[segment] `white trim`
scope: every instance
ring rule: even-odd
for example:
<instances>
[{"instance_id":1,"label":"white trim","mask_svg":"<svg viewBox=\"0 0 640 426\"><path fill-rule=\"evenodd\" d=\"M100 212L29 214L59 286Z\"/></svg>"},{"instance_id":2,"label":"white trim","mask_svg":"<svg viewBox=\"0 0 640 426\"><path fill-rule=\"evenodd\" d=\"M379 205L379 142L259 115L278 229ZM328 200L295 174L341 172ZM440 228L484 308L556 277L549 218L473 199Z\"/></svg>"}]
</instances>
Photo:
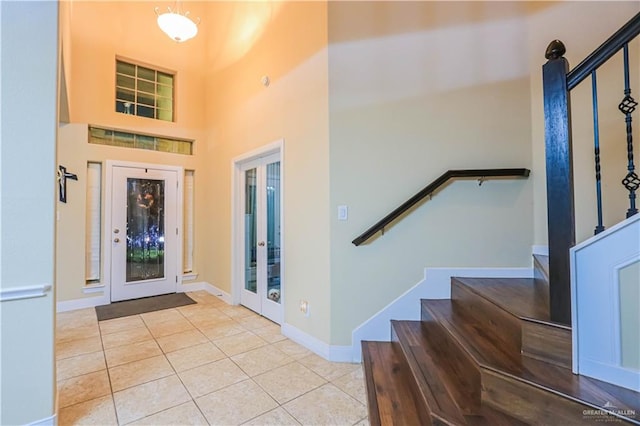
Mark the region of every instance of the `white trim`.
<instances>
[{"instance_id":1,"label":"white trim","mask_svg":"<svg viewBox=\"0 0 640 426\"><path fill-rule=\"evenodd\" d=\"M629 389L636 392L640 385L638 383L638 374L637 370L626 368L620 365L612 365L606 362L599 360L585 357L581 357L580 362L580 370L579 374Z\"/></svg>"},{"instance_id":2,"label":"white trim","mask_svg":"<svg viewBox=\"0 0 640 426\"><path fill-rule=\"evenodd\" d=\"M231 186L231 228L232 232L231 245L232 262L231 266L231 293L227 302L234 305L239 305L243 286L241 279L243 272L242 264L244 243L242 239L243 231L243 224L237 218L242 209L241 203L243 188L240 187L242 182L242 166L249 162L275 154L279 154L281 166L280 170L281 198L281 212L280 216L281 224L280 272L281 280L281 306L284 307L285 299L285 266L284 207L285 203L284 182L284 159L284 139L280 139L233 158L231 164L232 181ZM282 308L282 321L285 322L284 308Z\"/></svg>"},{"instance_id":3,"label":"white trim","mask_svg":"<svg viewBox=\"0 0 640 426\"><path fill-rule=\"evenodd\" d=\"M93 285L89 285L85 286L82 290L84 294L89 294L103 292L105 291L105 285L103 284L97 284Z\"/></svg>"},{"instance_id":4,"label":"white trim","mask_svg":"<svg viewBox=\"0 0 640 426\"><path fill-rule=\"evenodd\" d=\"M220 298L222 300L228 304L232 305L231 301L232 299L230 294L222 290L207 282L201 281L203 282L190 283L181 285L178 291L181 292L191 292L204 290L210 294Z\"/></svg>"},{"instance_id":5,"label":"white trim","mask_svg":"<svg viewBox=\"0 0 640 426\"><path fill-rule=\"evenodd\" d=\"M325 359L334 362L352 362L352 348L349 346L332 346L304 332L290 324L284 323L281 328L281 333L286 337L299 344Z\"/></svg>"},{"instance_id":6,"label":"white trim","mask_svg":"<svg viewBox=\"0 0 640 426\"><path fill-rule=\"evenodd\" d=\"M574 253L605 238L621 229L631 225L635 222L640 220L640 215L635 215L622 221L610 227L604 231L576 245L571 249Z\"/></svg>"},{"instance_id":7,"label":"white trim","mask_svg":"<svg viewBox=\"0 0 640 426\"><path fill-rule=\"evenodd\" d=\"M419 320L421 312L420 299L451 299L451 277L504 278L533 278L533 269L529 268L425 268L423 279L394 300L352 331L352 353L354 362L360 362L362 357L361 346L361 340L390 341L391 337L390 320Z\"/></svg>"},{"instance_id":8,"label":"white trim","mask_svg":"<svg viewBox=\"0 0 640 426\"><path fill-rule=\"evenodd\" d=\"M110 304L109 296L105 294L100 297L90 297L84 298L65 301L61 301L57 302L56 307L56 312L64 312L82 309L89 308L102 305Z\"/></svg>"},{"instance_id":9,"label":"white trim","mask_svg":"<svg viewBox=\"0 0 640 426\"><path fill-rule=\"evenodd\" d=\"M572 370L574 374L581 374L636 391L640 390L640 372L621 366L620 342L619 270L640 259L640 235L638 231L640 224L640 215L635 215L578 244L570 249L570 266L572 326ZM600 312L596 320L592 315L591 307L595 300L600 304Z\"/></svg>"},{"instance_id":10,"label":"white trim","mask_svg":"<svg viewBox=\"0 0 640 426\"><path fill-rule=\"evenodd\" d=\"M547 245L533 245L532 248L532 255L539 255L548 256L549 254L549 249Z\"/></svg>"},{"instance_id":11,"label":"white trim","mask_svg":"<svg viewBox=\"0 0 640 426\"><path fill-rule=\"evenodd\" d=\"M105 195L104 204L103 255L103 282L105 286L105 294L111 302L111 257L112 201L113 191L112 184L114 167L122 167L157 170L175 172L178 185L176 196L176 226L178 229L178 234L176 242L177 282L175 288L176 293L182 284L182 274L178 271L183 271L183 202L184 168L181 166L177 166L149 163L144 163L114 160L106 160L105 165L105 180L104 191Z\"/></svg>"},{"instance_id":12,"label":"white trim","mask_svg":"<svg viewBox=\"0 0 640 426\"><path fill-rule=\"evenodd\" d=\"M196 283L192 283L182 284L177 290L177 292L192 292L196 291L205 290L205 286L206 282L194 282Z\"/></svg>"},{"instance_id":13,"label":"white trim","mask_svg":"<svg viewBox=\"0 0 640 426\"><path fill-rule=\"evenodd\" d=\"M188 273L183 273L182 276L182 281L191 281L197 279L198 275L198 273L190 272Z\"/></svg>"},{"instance_id":14,"label":"white trim","mask_svg":"<svg viewBox=\"0 0 640 426\"><path fill-rule=\"evenodd\" d=\"M56 426L57 424L57 414L54 413L54 414L49 417L29 423L29 426Z\"/></svg>"},{"instance_id":15,"label":"white trim","mask_svg":"<svg viewBox=\"0 0 640 426\"><path fill-rule=\"evenodd\" d=\"M209 283L204 282L204 290L213 295L218 297L222 300L231 305L233 305L232 300L232 295L220 289Z\"/></svg>"},{"instance_id":16,"label":"white trim","mask_svg":"<svg viewBox=\"0 0 640 426\"><path fill-rule=\"evenodd\" d=\"M105 294L100 297L90 297L57 302L57 312L63 312L95 307L96 306L107 305L111 303L109 296ZM196 291L204 290L211 294L221 298L221 299L230 305L231 296L229 294L206 282L197 282L195 283L191 283L179 285L177 292L184 292L186 293Z\"/></svg>"},{"instance_id":17,"label":"white trim","mask_svg":"<svg viewBox=\"0 0 640 426\"><path fill-rule=\"evenodd\" d=\"M249 161L257 159L274 154L283 152L284 143L284 139L282 138L275 141L235 157L232 160L232 166L235 166L236 163L245 163Z\"/></svg>"},{"instance_id":18,"label":"white trim","mask_svg":"<svg viewBox=\"0 0 640 426\"><path fill-rule=\"evenodd\" d=\"M52 286L49 284L41 284L37 285L25 286L18 287L0 288L0 302L25 299L35 298L45 296L47 292L51 291Z\"/></svg>"}]
</instances>

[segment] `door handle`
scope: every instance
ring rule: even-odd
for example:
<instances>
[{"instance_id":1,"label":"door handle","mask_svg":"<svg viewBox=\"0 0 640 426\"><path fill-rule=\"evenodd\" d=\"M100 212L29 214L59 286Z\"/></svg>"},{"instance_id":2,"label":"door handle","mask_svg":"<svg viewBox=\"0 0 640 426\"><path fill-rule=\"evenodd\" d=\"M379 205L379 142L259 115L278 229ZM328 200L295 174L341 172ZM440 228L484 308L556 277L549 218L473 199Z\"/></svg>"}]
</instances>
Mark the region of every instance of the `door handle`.
<instances>
[{"instance_id":1,"label":"door handle","mask_svg":"<svg viewBox=\"0 0 640 426\"><path fill-rule=\"evenodd\" d=\"M119 243L120 242L119 238L115 238L113 241L116 243Z\"/></svg>"},{"instance_id":2,"label":"door handle","mask_svg":"<svg viewBox=\"0 0 640 426\"><path fill-rule=\"evenodd\" d=\"M114 234L118 234L119 233L119 229L117 228L116 228L113 230Z\"/></svg>"},{"instance_id":3,"label":"door handle","mask_svg":"<svg viewBox=\"0 0 640 426\"><path fill-rule=\"evenodd\" d=\"M265 246L265 242L264 241L260 241L258 244L258 246L262 247Z\"/></svg>"}]
</instances>

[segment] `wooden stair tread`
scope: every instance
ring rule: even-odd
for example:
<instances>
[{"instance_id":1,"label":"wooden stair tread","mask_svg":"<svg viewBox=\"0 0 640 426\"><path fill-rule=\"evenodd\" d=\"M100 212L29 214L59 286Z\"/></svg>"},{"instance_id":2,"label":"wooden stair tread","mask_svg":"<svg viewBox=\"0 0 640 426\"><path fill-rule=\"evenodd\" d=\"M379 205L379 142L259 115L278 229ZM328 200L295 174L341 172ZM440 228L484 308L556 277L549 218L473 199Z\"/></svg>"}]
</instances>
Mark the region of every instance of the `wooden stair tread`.
<instances>
[{"instance_id":1,"label":"wooden stair tread","mask_svg":"<svg viewBox=\"0 0 640 426\"><path fill-rule=\"evenodd\" d=\"M450 300L422 300L423 305L451 335L454 340L470 354L479 366L533 385L537 387L590 406L602 408L607 402L619 408L630 409L640 414L640 393L582 376L575 375L568 369L509 351L496 336L485 333L483 328L471 317L465 314L465 310Z\"/></svg>"},{"instance_id":2,"label":"wooden stair tread","mask_svg":"<svg viewBox=\"0 0 640 426\"><path fill-rule=\"evenodd\" d=\"M371 425L430 425L431 421L428 413L407 384L411 381L409 370L395 343L362 341L362 352L365 375L365 381L369 405L369 420Z\"/></svg>"},{"instance_id":3,"label":"wooden stair tread","mask_svg":"<svg viewBox=\"0 0 640 426\"><path fill-rule=\"evenodd\" d=\"M417 393L421 395L433 416L442 421L455 424L465 424L464 418L454 398L456 396L455 391L458 385L449 379L457 374L452 369L452 363L442 358L437 346L438 338L429 339L425 336L423 326L420 321L391 321L392 327L392 334L396 337L405 357L408 366L415 381ZM455 395L450 394L453 390Z\"/></svg>"},{"instance_id":4,"label":"wooden stair tread","mask_svg":"<svg viewBox=\"0 0 640 426\"><path fill-rule=\"evenodd\" d=\"M490 301L506 311L520 318L529 319L551 323L548 304L537 289L533 278L477 278L455 277L451 279L464 285L482 297Z\"/></svg>"},{"instance_id":5,"label":"wooden stair tread","mask_svg":"<svg viewBox=\"0 0 640 426\"><path fill-rule=\"evenodd\" d=\"M519 359L519 355L509 351L507 346L503 345L499 337L487 332L473 317L469 316L465 310L456 305L455 301L447 299L440 300L423 300L422 304L452 336L473 358L479 365L491 368L495 368L516 375L521 369Z\"/></svg>"},{"instance_id":6,"label":"wooden stair tread","mask_svg":"<svg viewBox=\"0 0 640 426\"><path fill-rule=\"evenodd\" d=\"M470 373L461 368L459 361L454 354L447 350L446 343L441 340L442 331L438 332L440 325L421 321L391 321L393 331L405 353L409 352L407 363L412 370L414 377L418 377L417 381L423 388L420 393L427 395L430 411L435 420L447 424L492 425L517 425L524 424L516 419L490 407L480 405L480 389L479 374L476 383ZM458 405L475 405L474 402L464 401L470 398L477 398L477 407L474 413L466 413ZM474 389L477 394L473 395Z\"/></svg>"}]
</instances>

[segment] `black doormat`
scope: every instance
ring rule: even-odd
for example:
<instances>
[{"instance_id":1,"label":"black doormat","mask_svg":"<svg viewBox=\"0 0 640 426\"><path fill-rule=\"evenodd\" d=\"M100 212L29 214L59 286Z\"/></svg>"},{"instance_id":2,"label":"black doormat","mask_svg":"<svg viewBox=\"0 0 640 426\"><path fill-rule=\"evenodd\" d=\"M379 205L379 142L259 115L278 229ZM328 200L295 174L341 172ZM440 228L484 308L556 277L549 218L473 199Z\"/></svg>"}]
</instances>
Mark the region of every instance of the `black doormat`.
<instances>
[{"instance_id":1,"label":"black doormat","mask_svg":"<svg viewBox=\"0 0 640 426\"><path fill-rule=\"evenodd\" d=\"M100 321L145 313L165 309L188 305L197 303L183 292L143 298L112 303L108 305L96 306L95 308L97 315L98 321Z\"/></svg>"}]
</instances>

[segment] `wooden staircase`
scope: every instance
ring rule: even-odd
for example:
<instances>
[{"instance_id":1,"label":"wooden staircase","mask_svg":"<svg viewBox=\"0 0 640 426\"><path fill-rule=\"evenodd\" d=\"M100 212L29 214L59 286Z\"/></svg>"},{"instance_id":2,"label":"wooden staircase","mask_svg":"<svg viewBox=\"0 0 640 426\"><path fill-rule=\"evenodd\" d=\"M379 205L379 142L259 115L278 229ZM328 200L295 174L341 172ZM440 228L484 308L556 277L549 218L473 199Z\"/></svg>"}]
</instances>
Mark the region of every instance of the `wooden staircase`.
<instances>
[{"instance_id":1,"label":"wooden staircase","mask_svg":"<svg viewBox=\"0 0 640 426\"><path fill-rule=\"evenodd\" d=\"M632 391L590 378L573 374L571 370L571 328L549 321L548 298L548 267L544 257L534 258L535 279L452 278L451 300L421 300L421 321L391 321L392 342L362 341L363 359L371 425L521 425L578 425L613 421L640 425L640 394Z\"/></svg>"}]
</instances>

